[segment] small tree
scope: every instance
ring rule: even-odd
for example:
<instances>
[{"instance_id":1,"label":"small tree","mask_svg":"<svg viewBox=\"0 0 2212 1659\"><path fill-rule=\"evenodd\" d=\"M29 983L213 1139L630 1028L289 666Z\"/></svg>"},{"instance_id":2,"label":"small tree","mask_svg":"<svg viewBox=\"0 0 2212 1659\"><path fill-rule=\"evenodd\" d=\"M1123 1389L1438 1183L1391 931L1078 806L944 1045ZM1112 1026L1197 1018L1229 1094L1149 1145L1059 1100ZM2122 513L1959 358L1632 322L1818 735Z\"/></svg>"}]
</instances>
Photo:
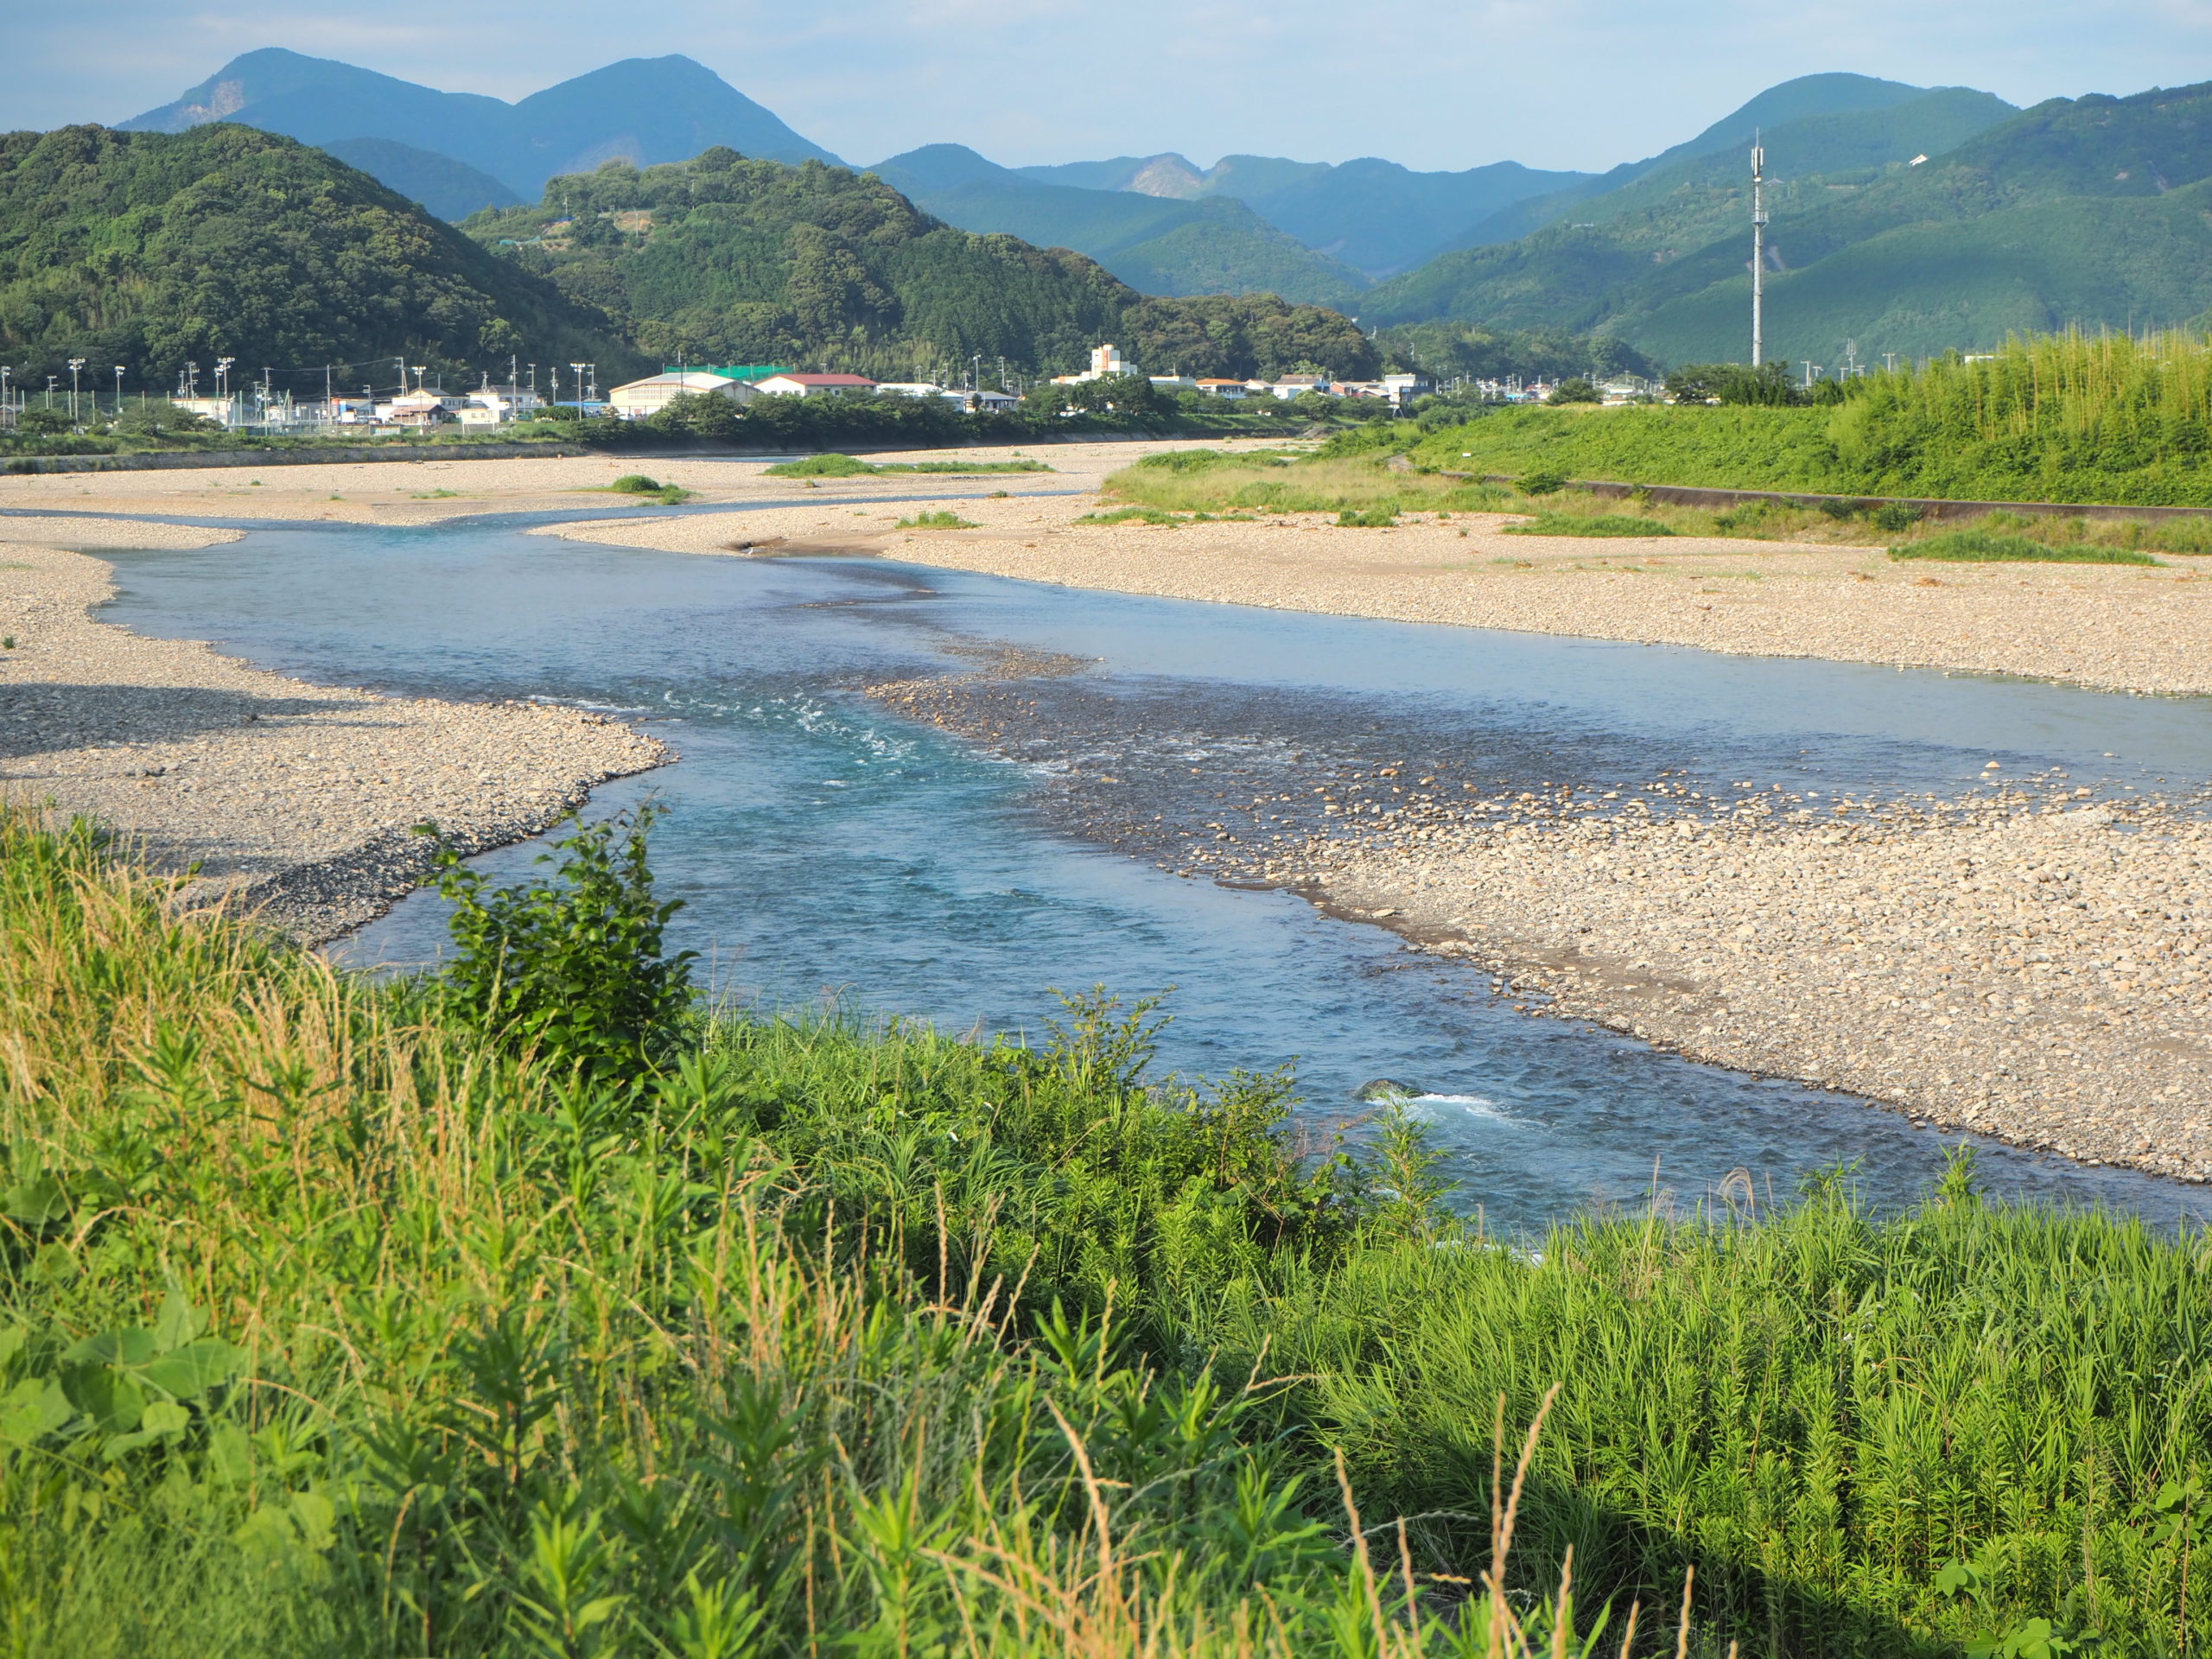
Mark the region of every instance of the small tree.
<instances>
[{"instance_id":1,"label":"small tree","mask_svg":"<svg viewBox=\"0 0 2212 1659\"><path fill-rule=\"evenodd\" d=\"M1602 403L1602 394L1590 379L1580 377L1568 378L1559 382L1546 401L1552 405Z\"/></svg>"}]
</instances>

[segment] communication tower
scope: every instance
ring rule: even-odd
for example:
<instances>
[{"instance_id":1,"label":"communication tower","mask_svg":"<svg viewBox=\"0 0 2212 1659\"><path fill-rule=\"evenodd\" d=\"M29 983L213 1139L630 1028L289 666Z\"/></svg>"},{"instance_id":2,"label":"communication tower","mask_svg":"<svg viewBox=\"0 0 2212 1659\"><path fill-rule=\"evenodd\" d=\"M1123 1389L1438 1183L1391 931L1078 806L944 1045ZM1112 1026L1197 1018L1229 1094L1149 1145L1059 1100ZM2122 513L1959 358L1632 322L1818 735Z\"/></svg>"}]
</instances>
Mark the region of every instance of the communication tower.
<instances>
[{"instance_id":1,"label":"communication tower","mask_svg":"<svg viewBox=\"0 0 2212 1659\"><path fill-rule=\"evenodd\" d=\"M1763 297L1764 257L1764 235L1768 219L1763 200L1764 150L1757 130L1751 155L1752 181L1751 196L1753 238L1751 334L1751 364L1755 369L1763 362Z\"/></svg>"}]
</instances>

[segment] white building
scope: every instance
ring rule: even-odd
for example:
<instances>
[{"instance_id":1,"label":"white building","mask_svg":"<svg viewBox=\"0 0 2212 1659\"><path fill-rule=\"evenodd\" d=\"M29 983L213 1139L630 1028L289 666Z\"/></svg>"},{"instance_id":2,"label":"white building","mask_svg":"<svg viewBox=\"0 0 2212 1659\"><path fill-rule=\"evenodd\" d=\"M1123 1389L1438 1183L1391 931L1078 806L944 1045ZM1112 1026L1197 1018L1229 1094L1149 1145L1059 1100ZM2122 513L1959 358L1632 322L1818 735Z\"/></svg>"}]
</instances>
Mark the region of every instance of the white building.
<instances>
[{"instance_id":1,"label":"white building","mask_svg":"<svg viewBox=\"0 0 2212 1659\"><path fill-rule=\"evenodd\" d=\"M1417 397L1429 394L1434 388L1427 377L1418 373L1393 373L1385 375L1381 382L1382 394L1395 407L1402 407Z\"/></svg>"},{"instance_id":2,"label":"white building","mask_svg":"<svg viewBox=\"0 0 2212 1659\"><path fill-rule=\"evenodd\" d=\"M1109 343L1095 347L1090 353L1090 363L1088 370L1078 374L1054 377L1052 383L1058 385L1082 384L1112 376L1122 376L1134 372L1114 345Z\"/></svg>"},{"instance_id":3,"label":"white building","mask_svg":"<svg viewBox=\"0 0 2212 1659\"><path fill-rule=\"evenodd\" d=\"M1247 397L1251 389L1248 382L1239 379L1212 378L1199 378L1193 383L1196 390L1205 394L1240 401Z\"/></svg>"},{"instance_id":4,"label":"white building","mask_svg":"<svg viewBox=\"0 0 2212 1659\"><path fill-rule=\"evenodd\" d=\"M1268 390L1279 400L1288 401L1307 391L1330 392L1332 382L1326 375L1307 374L1294 374L1269 384Z\"/></svg>"},{"instance_id":5,"label":"white building","mask_svg":"<svg viewBox=\"0 0 2212 1659\"><path fill-rule=\"evenodd\" d=\"M620 418L635 420L661 412L679 395L716 395L742 404L755 396L756 384L711 368L668 371L616 387L607 393L607 401Z\"/></svg>"},{"instance_id":6,"label":"white building","mask_svg":"<svg viewBox=\"0 0 2212 1659\"><path fill-rule=\"evenodd\" d=\"M841 373L806 373L786 371L754 382L754 389L763 395L805 397L848 396L874 392L878 384L863 376Z\"/></svg>"}]
</instances>

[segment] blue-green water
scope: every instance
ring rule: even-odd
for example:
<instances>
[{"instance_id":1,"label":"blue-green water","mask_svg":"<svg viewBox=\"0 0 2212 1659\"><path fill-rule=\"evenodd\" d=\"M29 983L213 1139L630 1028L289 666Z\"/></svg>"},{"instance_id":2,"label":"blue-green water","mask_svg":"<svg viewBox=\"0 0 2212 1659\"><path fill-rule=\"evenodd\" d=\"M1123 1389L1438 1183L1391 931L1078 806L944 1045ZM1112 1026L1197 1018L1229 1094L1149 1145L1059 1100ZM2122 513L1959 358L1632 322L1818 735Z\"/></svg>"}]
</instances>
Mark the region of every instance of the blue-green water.
<instances>
[{"instance_id":1,"label":"blue-green water","mask_svg":"<svg viewBox=\"0 0 2212 1659\"><path fill-rule=\"evenodd\" d=\"M1152 862L1234 786L1272 789L1325 766L1403 758L1486 781L1640 783L1664 768L1720 786L1749 780L1802 789L1967 790L1994 757L2012 774L2052 766L2111 791L2197 783L2212 773L2212 712L2198 701L2130 699L2019 683L1262 611L1090 593L865 561L748 561L653 553L522 535L520 522L481 519L424 530L284 525L208 550L112 553L121 591L106 618L149 633L192 638L308 680L461 697L542 696L622 713L677 746L679 765L599 791L594 810L656 795L671 810L655 836L663 888L686 901L679 941L707 953L720 984L776 1007L834 1001L948 1026L1041 1033L1057 987L1175 991L1161 1064L1193 1073L1297 1062L1308 1113L1350 1117L1357 1084L1382 1075L1418 1084L1469 1198L1498 1222L1534 1225L1586 1201L1638 1201L1653 1182L1694 1200L1738 1166L1779 1197L1810 1169L1855 1161L1870 1198L1890 1204L1919 1192L1953 1141L1857 1100L1692 1064L1595 1029L1514 1014L1474 972L1404 949L1394 937L1324 917L1298 898L1178 878ZM863 683L969 669L988 641L1096 660L1084 673L1020 684L1001 740L982 748L896 717L859 693ZM2212 1209L2201 1189L1983 1145L1984 1173L1997 1191L2103 1201L2163 1219ZM355 963L423 961L442 937L435 900L418 896L343 946ZM486 855L493 870L523 868L526 847Z\"/></svg>"}]
</instances>

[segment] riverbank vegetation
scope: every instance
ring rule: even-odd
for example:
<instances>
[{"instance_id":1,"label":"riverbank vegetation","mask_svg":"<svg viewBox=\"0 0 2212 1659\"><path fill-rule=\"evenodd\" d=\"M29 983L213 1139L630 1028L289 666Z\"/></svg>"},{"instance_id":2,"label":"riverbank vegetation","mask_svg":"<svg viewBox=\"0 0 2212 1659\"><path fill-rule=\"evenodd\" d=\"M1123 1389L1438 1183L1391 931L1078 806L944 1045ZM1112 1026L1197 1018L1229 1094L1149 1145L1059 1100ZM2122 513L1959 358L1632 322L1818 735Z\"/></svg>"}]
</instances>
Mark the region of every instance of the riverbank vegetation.
<instances>
[{"instance_id":1,"label":"riverbank vegetation","mask_svg":"<svg viewBox=\"0 0 2212 1659\"><path fill-rule=\"evenodd\" d=\"M1352 430L1305 453L1189 450L1146 458L1109 476L1102 487L1110 500L1164 514L1221 515L1233 512L1434 513L1487 512L1529 515L1527 522L1507 527L1515 533L1585 537L1677 536L1910 549L1923 540L1960 533L1961 520L1934 518L1911 504L1840 497L1814 503L1751 500L1715 509L1661 503L1642 490L1603 494L1566 487L1565 475L1547 467L1529 467L1510 486L1466 477L1465 461L1452 468L1404 466L1389 435ZM1973 532L2033 543L2044 561L2133 563L2158 563L2150 555L2212 556L2212 517L2137 518L2029 514L1997 509L1962 521ZM1706 414L1755 415L1771 411L1730 410Z\"/></svg>"},{"instance_id":2,"label":"riverbank vegetation","mask_svg":"<svg viewBox=\"0 0 2212 1659\"><path fill-rule=\"evenodd\" d=\"M1839 1175L1772 1209L1745 1183L1711 1204L1573 1219L1539 1241L1492 1237L1444 1186L1404 1106L1344 1134L1294 1116L1287 1073L1192 1084L1150 1075L1150 1009L1081 996L1046 1047L710 1008L697 1001L637 837L620 823L570 836L549 879L501 894L443 860L459 952L441 977L401 982L349 975L181 896L81 826L56 833L16 813L0 823L0 1624L12 1650L103 1656L1193 1654L1953 1654L1982 1636L2165 1656L2212 1637L2202 1566L2212 1303L2202 1242L2101 1217L1985 1205L1963 1163L1916 1210L1870 1216ZM1573 1638L1548 1624L1571 1571Z\"/></svg>"},{"instance_id":3,"label":"riverbank vegetation","mask_svg":"<svg viewBox=\"0 0 2212 1659\"><path fill-rule=\"evenodd\" d=\"M957 461L911 463L871 462L847 454L832 452L774 464L764 469L766 475L782 477L841 477L891 474L926 474L974 475L997 474L1049 473L1055 470L1046 462L1033 459Z\"/></svg>"},{"instance_id":4,"label":"riverbank vegetation","mask_svg":"<svg viewBox=\"0 0 2212 1659\"><path fill-rule=\"evenodd\" d=\"M1541 468L1577 479L1715 487L1971 500L2212 506L2212 351L2202 335L2177 332L2139 338L2075 334L2017 338L1988 357L1940 359L1922 368L1876 373L1838 386L1825 404L1695 403L1598 409L1503 407L1429 433L1412 452L1423 466L1515 476Z\"/></svg>"}]
</instances>

